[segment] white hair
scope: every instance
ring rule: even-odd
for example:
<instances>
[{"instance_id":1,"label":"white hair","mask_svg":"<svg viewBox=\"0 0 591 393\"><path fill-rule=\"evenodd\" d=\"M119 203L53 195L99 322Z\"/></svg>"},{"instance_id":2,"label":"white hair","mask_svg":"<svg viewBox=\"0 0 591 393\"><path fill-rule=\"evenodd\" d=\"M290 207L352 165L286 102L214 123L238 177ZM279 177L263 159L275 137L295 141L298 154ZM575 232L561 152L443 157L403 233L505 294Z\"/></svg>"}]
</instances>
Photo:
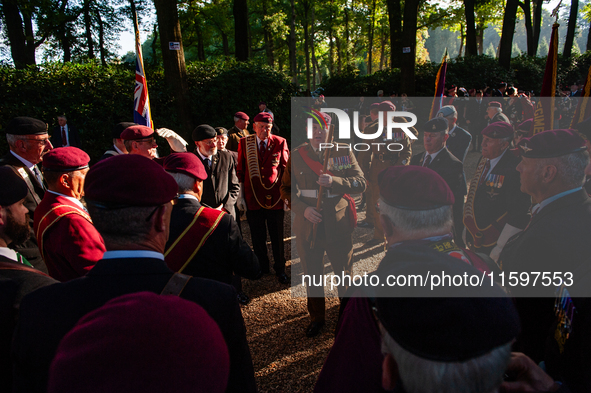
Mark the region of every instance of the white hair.
<instances>
[{"instance_id":1,"label":"white hair","mask_svg":"<svg viewBox=\"0 0 591 393\"><path fill-rule=\"evenodd\" d=\"M196 179L192 177L185 174L172 172L168 172L175 180L177 182L179 195L193 190L196 182Z\"/></svg>"},{"instance_id":2,"label":"white hair","mask_svg":"<svg viewBox=\"0 0 591 393\"><path fill-rule=\"evenodd\" d=\"M386 215L395 226L400 230L408 234L413 234L418 232L429 231L433 232L445 229L451 231L453 221L452 206L444 206L428 210L412 210L393 207L389 205L380 198L379 204L380 214Z\"/></svg>"}]
</instances>

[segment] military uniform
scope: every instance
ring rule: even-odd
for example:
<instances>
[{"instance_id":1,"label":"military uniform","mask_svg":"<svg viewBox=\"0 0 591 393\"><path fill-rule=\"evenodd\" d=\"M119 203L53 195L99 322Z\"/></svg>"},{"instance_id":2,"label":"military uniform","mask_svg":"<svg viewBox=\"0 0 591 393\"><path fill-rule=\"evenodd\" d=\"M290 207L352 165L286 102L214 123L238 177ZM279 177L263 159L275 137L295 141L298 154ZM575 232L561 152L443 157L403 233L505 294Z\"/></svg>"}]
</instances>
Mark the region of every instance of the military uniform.
<instances>
[{"instance_id":1,"label":"military uniform","mask_svg":"<svg viewBox=\"0 0 591 393\"><path fill-rule=\"evenodd\" d=\"M234 126L228 130L228 141L226 147L226 149L230 151L237 152L240 139L249 135L248 130L242 130Z\"/></svg>"},{"instance_id":2,"label":"military uniform","mask_svg":"<svg viewBox=\"0 0 591 393\"><path fill-rule=\"evenodd\" d=\"M385 140L385 130L381 136L376 140L367 141L372 148L366 152L359 152L359 159L361 168L368 182L370 194L367 198L367 206L368 216L373 217L374 229L374 233L373 238L382 242L384 238L383 230L376 211L375 206L379 198L378 174L385 169L391 166L400 165L409 165L412 155L412 142L405 133L401 130L394 129L392 133L392 140ZM376 133L379 126L379 118L366 127L365 134L371 134ZM389 151L386 146L391 143L400 143L402 147L401 151ZM406 119L396 116L394 121L398 123L407 122ZM418 133L414 127L410 127L414 134L418 136ZM371 145L372 141L374 143L385 143L385 145Z\"/></svg>"},{"instance_id":3,"label":"military uniform","mask_svg":"<svg viewBox=\"0 0 591 393\"><path fill-rule=\"evenodd\" d=\"M365 191L366 184L361 170L354 155L346 145L337 145L345 148L331 150L328 168L332 177L332 186L324 192L321 209L322 221L318 224L314 248L310 248L313 229L313 224L303 216L307 207L316 207L319 187L317 183L319 176L307 163L305 157L314 162L316 167L322 168L326 151L319 156L310 144L305 143L294 150L282 179L281 198L291 200L291 206L294 216L293 231L296 237L297 250L303 267L304 274L318 276L324 274L323 258L325 251L330 260L335 275L351 275L353 248L351 237L356 218L354 201L344 198L343 194L356 194ZM311 286L306 288L308 297L308 309L312 322L322 322L325 318L325 308L324 287ZM343 297L346 287L339 287L339 296Z\"/></svg>"}]
</instances>

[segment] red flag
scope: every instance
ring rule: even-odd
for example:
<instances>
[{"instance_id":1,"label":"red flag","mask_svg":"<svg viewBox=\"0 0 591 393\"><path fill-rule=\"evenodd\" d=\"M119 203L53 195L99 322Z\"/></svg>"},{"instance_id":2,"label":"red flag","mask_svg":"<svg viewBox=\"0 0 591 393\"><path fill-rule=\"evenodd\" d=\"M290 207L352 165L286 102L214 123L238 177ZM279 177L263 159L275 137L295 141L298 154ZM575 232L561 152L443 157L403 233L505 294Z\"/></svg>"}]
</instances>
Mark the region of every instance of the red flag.
<instances>
[{"instance_id":1,"label":"red flag","mask_svg":"<svg viewBox=\"0 0 591 393\"><path fill-rule=\"evenodd\" d=\"M591 112L591 100L588 98L591 97L591 68L590 66L580 98L578 98L578 103L572 120L570 126L571 130L577 124L581 122L587 118Z\"/></svg>"},{"instance_id":2,"label":"red flag","mask_svg":"<svg viewBox=\"0 0 591 393\"><path fill-rule=\"evenodd\" d=\"M552 28L551 38L549 48L540 97L543 97L537 102L534 115L533 135L543 131L553 129L554 117L554 103L555 99L557 67L558 45L558 29L559 25L555 23Z\"/></svg>"},{"instance_id":3,"label":"red flag","mask_svg":"<svg viewBox=\"0 0 591 393\"><path fill-rule=\"evenodd\" d=\"M430 114L430 119L434 118L439 110L443 105L443 95L445 88L445 81L447 66L447 62L448 54L446 49L440 66L436 78L435 89L435 93Z\"/></svg>"}]
</instances>

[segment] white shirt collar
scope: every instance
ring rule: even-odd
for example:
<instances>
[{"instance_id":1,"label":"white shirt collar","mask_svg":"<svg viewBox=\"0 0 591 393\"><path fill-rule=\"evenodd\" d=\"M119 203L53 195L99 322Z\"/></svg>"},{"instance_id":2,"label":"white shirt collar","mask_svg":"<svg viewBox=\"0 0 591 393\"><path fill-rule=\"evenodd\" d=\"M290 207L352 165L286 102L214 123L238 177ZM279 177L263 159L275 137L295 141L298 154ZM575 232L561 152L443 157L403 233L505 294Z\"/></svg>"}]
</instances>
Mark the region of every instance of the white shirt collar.
<instances>
[{"instance_id":1,"label":"white shirt collar","mask_svg":"<svg viewBox=\"0 0 591 393\"><path fill-rule=\"evenodd\" d=\"M502 154L497 157L493 159L490 159L490 168L488 173L490 173L500 160L509 149L508 147Z\"/></svg>"},{"instance_id":2,"label":"white shirt collar","mask_svg":"<svg viewBox=\"0 0 591 393\"><path fill-rule=\"evenodd\" d=\"M81 208L86 211L86 209L82 203L77 199L73 197L62 194L51 190L46 190L51 193L65 198L72 202Z\"/></svg>"},{"instance_id":3,"label":"white shirt collar","mask_svg":"<svg viewBox=\"0 0 591 393\"><path fill-rule=\"evenodd\" d=\"M262 141L258 136L257 134L256 138L257 142L257 147L260 146L261 141ZM263 141L265 143L265 147L269 146L268 145L269 139L268 137L267 139Z\"/></svg>"},{"instance_id":4,"label":"white shirt collar","mask_svg":"<svg viewBox=\"0 0 591 393\"><path fill-rule=\"evenodd\" d=\"M0 247L0 255L12 260L16 262L18 262L18 259L15 251L6 247Z\"/></svg>"},{"instance_id":5,"label":"white shirt collar","mask_svg":"<svg viewBox=\"0 0 591 393\"><path fill-rule=\"evenodd\" d=\"M200 149L197 147L196 151L201 158L203 160L207 159L211 161L212 161L212 155L208 156L203 156L205 155L201 154Z\"/></svg>"},{"instance_id":6,"label":"white shirt collar","mask_svg":"<svg viewBox=\"0 0 591 393\"><path fill-rule=\"evenodd\" d=\"M448 134L451 136L457 127L457 125L456 123L452 129L448 131Z\"/></svg>"},{"instance_id":7,"label":"white shirt collar","mask_svg":"<svg viewBox=\"0 0 591 393\"><path fill-rule=\"evenodd\" d=\"M431 157L431 162L433 162L434 161L436 156L446 147L444 145L444 147L437 151L437 152L430 154L426 152L425 152L426 154L424 158L425 160L426 158L426 157L430 155Z\"/></svg>"},{"instance_id":8,"label":"white shirt collar","mask_svg":"<svg viewBox=\"0 0 591 393\"><path fill-rule=\"evenodd\" d=\"M11 155L12 154L24 164L30 171L34 173L34 170L35 164L33 164L27 160L17 154L11 150L10 151Z\"/></svg>"},{"instance_id":9,"label":"white shirt collar","mask_svg":"<svg viewBox=\"0 0 591 393\"><path fill-rule=\"evenodd\" d=\"M573 189L565 191L548 198L537 204L532 208L532 212L535 212L536 214L542 209L549 204L560 198L568 195L578 191L582 189L582 187L578 187Z\"/></svg>"},{"instance_id":10,"label":"white shirt collar","mask_svg":"<svg viewBox=\"0 0 591 393\"><path fill-rule=\"evenodd\" d=\"M114 149L121 155L124 155L125 153L119 149L116 145L113 145Z\"/></svg>"},{"instance_id":11,"label":"white shirt collar","mask_svg":"<svg viewBox=\"0 0 591 393\"><path fill-rule=\"evenodd\" d=\"M159 259L164 261L164 255L158 252L146 250L117 250L113 251L106 251L103 256L103 259L108 259L131 258L150 258Z\"/></svg>"},{"instance_id":12,"label":"white shirt collar","mask_svg":"<svg viewBox=\"0 0 591 393\"><path fill-rule=\"evenodd\" d=\"M180 194L178 197L178 199L193 199L199 201L199 199L193 195L189 194Z\"/></svg>"}]
</instances>

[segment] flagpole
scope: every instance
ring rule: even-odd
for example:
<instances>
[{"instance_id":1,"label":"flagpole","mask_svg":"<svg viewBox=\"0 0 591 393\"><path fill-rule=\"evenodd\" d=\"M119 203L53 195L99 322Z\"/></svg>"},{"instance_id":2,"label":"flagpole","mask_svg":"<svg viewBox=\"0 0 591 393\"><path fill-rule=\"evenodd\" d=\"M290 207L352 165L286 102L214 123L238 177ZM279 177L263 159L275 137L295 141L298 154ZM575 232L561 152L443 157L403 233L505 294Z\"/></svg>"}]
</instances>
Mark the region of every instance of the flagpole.
<instances>
[{"instance_id":1,"label":"flagpole","mask_svg":"<svg viewBox=\"0 0 591 393\"><path fill-rule=\"evenodd\" d=\"M448 53L446 48L443 56L441 62L439 69L436 76L434 100L433 101L430 113L430 119L435 117L442 105L444 89L445 89L445 80L447 67L447 63Z\"/></svg>"}]
</instances>

